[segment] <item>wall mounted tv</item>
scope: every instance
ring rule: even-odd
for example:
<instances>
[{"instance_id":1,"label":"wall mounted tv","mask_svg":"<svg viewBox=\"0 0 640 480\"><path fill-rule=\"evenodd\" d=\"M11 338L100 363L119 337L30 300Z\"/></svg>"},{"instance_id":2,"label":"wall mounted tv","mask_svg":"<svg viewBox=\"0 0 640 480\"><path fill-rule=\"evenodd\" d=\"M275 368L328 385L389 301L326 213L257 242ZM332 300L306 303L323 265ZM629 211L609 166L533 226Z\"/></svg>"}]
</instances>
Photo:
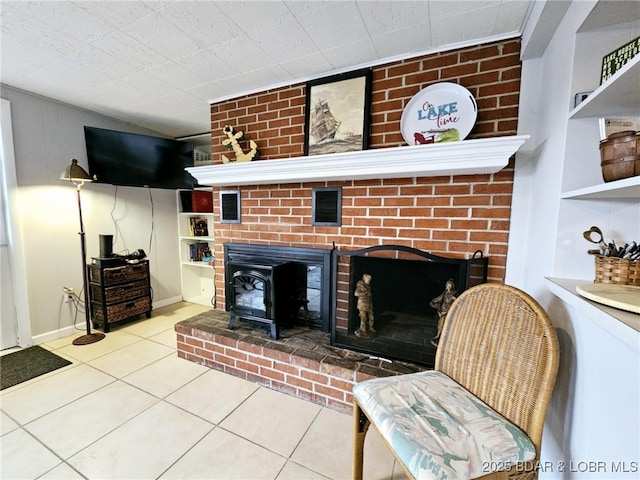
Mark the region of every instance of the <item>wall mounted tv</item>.
<instances>
[{"instance_id":1,"label":"wall mounted tv","mask_svg":"<svg viewBox=\"0 0 640 480\"><path fill-rule=\"evenodd\" d=\"M195 179L183 169L194 166L194 147L192 143L163 138L84 126L84 130L88 161L89 174L96 177L96 182L115 185L173 189L192 189L195 185Z\"/></svg>"}]
</instances>

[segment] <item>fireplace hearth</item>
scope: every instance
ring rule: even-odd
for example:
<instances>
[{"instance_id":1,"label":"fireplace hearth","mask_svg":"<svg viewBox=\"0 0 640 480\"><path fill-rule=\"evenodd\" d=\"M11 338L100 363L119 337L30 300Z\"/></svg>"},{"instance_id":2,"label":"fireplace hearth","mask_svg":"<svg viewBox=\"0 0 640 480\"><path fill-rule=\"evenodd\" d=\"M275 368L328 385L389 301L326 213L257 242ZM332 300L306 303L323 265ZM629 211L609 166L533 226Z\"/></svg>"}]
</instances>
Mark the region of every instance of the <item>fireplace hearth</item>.
<instances>
[{"instance_id":1,"label":"fireplace hearth","mask_svg":"<svg viewBox=\"0 0 640 480\"><path fill-rule=\"evenodd\" d=\"M374 247L353 251L332 251L332 279L335 298L333 305L331 339L334 346L351 349L376 357L403 361L433 367L437 345L438 327L438 313L436 300L442 294L448 281L453 283L457 295L473 285L486 282L487 278L488 259L479 251L475 252L470 259L457 259L438 256L409 247L392 245ZM362 296L363 289L370 291L370 298Z\"/></svg>"},{"instance_id":2,"label":"fireplace hearth","mask_svg":"<svg viewBox=\"0 0 640 480\"><path fill-rule=\"evenodd\" d=\"M487 281L488 259L478 250L468 259L442 257L405 246L385 245L350 251L233 243L225 243L225 306L230 318L228 329L235 329L237 321L258 322L269 327L272 339L278 340L281 328L305 327L331 333L331 346L356 352L362 355L383 360L397 360L431 368L434 363L439 332L438 325L440 299L448 282L453 286L452 297L473 286Z\"/></svg>"}]
</instances>

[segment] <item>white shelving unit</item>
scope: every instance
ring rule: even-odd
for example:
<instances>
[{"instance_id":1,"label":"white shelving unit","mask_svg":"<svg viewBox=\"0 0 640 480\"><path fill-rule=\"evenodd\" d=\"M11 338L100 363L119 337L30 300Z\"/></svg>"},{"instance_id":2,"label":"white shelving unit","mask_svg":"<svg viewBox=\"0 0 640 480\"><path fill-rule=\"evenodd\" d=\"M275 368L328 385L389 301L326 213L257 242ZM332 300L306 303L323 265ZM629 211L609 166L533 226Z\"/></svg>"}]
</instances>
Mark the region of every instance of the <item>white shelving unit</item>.
<instances>
[{"instance_id":1,"label":"white shelving unit","mask_svg":"<svg viewBox=\"0 0 640 480\"><path fill-rule=\"evenodd\" d=\"M198 243L207 244L209 251L214 252L213 221L213 212L196 212L184 211L179 191L177 195L178 217L179 246L182 295L182 300L203 305L213 306L215 299L215 288L214 284L215 272L215 267L212 262L202 261L196 261L191 258L191 245ZM191 228L191 218L206 219L208 235L194 235ZM210 192L210 188L202 190Z\"/></svg>"},{"instance_id":2,"label":"white shelving unit","mask_svg":"<svg viewBox=\"0 0 640 480\"><path fill-rule=\"evenodd\" d=\"M602 117L640 117L640 56L635 57L601 85L597 86L602 58L638 35L638 21L630 22L623 16L618 23L612 23L606 15L600 15L605 7L601 2L575 34L571 89L573 94L593 90L587 99L568 113L557 240L554 255L554 278L548 280L549 290L580 311L585 311L585 305L592 307L592 303L576 294L574 287L580 283L592 282L595 275L594 258L585 252L594 245L580 241L583 232L593 225L600 226L607 240L615 239L618 243L640 239L640 176L604 183L600 163L598 119ZM640 332L639 322L629 321L629 313L615 309L591 309L590 315L604 316L601 326L611 325L610 321L623 322L622 329L606 328L616 336L627 336L627 327Z\"/></svg>"}]
</instances>

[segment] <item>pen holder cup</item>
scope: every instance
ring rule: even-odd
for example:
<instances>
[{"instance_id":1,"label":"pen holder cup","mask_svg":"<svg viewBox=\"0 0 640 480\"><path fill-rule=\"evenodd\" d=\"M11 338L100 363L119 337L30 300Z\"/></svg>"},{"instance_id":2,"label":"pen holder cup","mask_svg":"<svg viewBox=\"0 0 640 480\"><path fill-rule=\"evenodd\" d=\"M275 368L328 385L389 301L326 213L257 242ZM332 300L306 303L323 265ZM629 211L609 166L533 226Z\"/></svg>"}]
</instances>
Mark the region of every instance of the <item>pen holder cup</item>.
<instances>
[{"instance_id":1,"label":"pen holder cup","mask_svg":"<svg viewBox=\"0 0 640 480\"><path fill-rule=\"evenodd\" d=\"M604 283L622 285L640 286L640 260L632 260L615 257L608 257L600 255L595 255L595 283Z\"/></svg>"}]
</instances>

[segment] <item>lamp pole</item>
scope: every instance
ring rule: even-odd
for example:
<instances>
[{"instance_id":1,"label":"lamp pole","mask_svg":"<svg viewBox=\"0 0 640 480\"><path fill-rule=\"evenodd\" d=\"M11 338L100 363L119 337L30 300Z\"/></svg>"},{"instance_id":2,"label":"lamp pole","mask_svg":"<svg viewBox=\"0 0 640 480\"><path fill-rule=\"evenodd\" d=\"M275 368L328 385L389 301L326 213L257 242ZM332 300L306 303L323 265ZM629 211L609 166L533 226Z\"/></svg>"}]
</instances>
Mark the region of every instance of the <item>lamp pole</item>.
<instances>
[{"instance_id":1,"label":"lamp pole","mask_svg":"<svg viewBox=\"0 0 640 480\"><path fill-rule=\"evenodd\" d=\"M105 338L105 334L100 332L94 333L91 332L90 307L88 274L86 258L86 243L82 212L80 189L85 182L91 182L92 178L89 175L83 168L79 166L76 159L72 159L71 165L64 170L60 178L65 180L69 180L75 185L76 189L80 228L79 232L81 247L83 278L84 303L86 327L86 334L76 338L71 342L75 345L85 345L94 343Z\"/></svg>"},{"instance_id":2,"label":"lamp pole","mask_svg":"<svg viewBox=\"0 0 640 480\"><path fill-rule=\"evenodd\" d=\"M84 302L85 308L86 334L73 340L73 345L84 345L94 343L101 340L106 336L102 333L91 333L90 316L89 286L86 257L86 242L83 222L81 202L80 191L82 185L81 183L76 185L77 198L79 217L80 230L79 232L81 247L83 278Z\"/></svg>"}]
</instances>

